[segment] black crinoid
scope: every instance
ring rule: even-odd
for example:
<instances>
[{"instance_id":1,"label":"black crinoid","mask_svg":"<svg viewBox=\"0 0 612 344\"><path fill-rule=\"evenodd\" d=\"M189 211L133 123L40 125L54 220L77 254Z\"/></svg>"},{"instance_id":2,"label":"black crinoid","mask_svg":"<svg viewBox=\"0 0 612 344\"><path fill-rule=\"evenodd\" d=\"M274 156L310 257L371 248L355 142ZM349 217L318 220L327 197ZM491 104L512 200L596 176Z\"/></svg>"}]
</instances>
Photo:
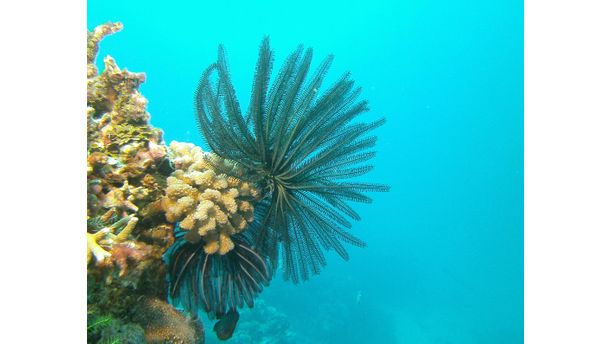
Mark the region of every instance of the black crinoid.
<instances>
[{"instance_id":1,"label":"black crinoid","mask_svg":"<svg viewBox=\"0 0 612 344\"><path fill-rule=\"evenodd\" d=\"M246 233L234 237L234 249L224 255L206 253L199 242L190 242L183 233L178 234L177 241L170 251L169 273L170 277L170 294L175 304L179 304L195 314L198 310L202 310L210 316L219 318L228 312L245 306L253 307L255 298L269 282L271 278L269 264L261 255L254 251L251 240Z\"/></svg>"},{"instance_id":2,"label":"black crinoid","mask_svg":"<svg viewBox=\"0 0 612 344\"><path fill-rule=\"evenodd\" d=\"M323 250L334 249L344 260L349 258L343 243L365 246L364 242L349 233L351 221L361 219L348 202L372 202L365 192L389 190L385 185L355 182L351 180L372 170L373 166L366 163L376 154L372 149L377 141L372 131L384 123L384 118L371 122L361 122L356 119L368 110L367 102L359 99L360 90L346 73L325 91L319 89L332 61L332 56L326 57L311 77L307 78L312 58L312 50L298 47L287 59L274 80L270 83L273 57L268 38L264 38L259 53L249 107L243 113L231 82L223 47L219 47L218 60L203 72L194 98L198 124L211 150L220 157L234 161L249 172L249 181L259 184L264 196L256 207L255 220L238 239L241 244L223 257L206 256L198 246L180 238L170 258L171 293L190 308L199 308L221 314L228 309L239 307L243 299L248 304L268 281L281 260L285 278L298 282L318 273L326 263Z\"/></svg>"}]
</instances>

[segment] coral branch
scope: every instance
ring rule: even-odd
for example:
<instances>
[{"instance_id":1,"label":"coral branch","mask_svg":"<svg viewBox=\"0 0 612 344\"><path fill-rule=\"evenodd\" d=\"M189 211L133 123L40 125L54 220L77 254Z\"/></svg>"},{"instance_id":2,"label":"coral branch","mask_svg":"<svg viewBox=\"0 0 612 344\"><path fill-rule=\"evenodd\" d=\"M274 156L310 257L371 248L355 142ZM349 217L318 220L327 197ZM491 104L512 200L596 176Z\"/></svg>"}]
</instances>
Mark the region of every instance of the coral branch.
<instances>
[{"instance_id":1,"label":"coral branch","mask_svg":"<svg viewBox=\"0 0 612 344\"><path fill-rule=\"evenodd\" d=\"M123 29L123 25L120 23L108 23L101 25L97 26L92 32L88 32L87 49L88 77L93 76L97 74L97 70L93 64L97 55L99 42L105 37L109 35L117 32Z\"/></svg>"},{"instance_id":2,"label":"coral branch","mask_svg":"<svg viewBox=\"0 0 612 344\"><path fill-rule=\"evenodd\" d=\"M111 256L110 252L107 251L98 244L98 243L103 236L103 230L95 234L87 233L87 260L88 264L91 261L92 255L95 257L97 262L100 262L107 258Z\"/></svg>"},{"instance_id":3,"label":"coral branch","mask_svg":"<svg viewBox=\"0 0 612 344\"><path fill-rule=\"evenodd\" d=\"M125 242L138 221L138 217L129 216L129 217L121 219L109 226L105 227L94 233L87 233L87 244L88 248L87 259L88 264L91 260L92 256L96 258L96 263L101 263L107 258L111 257L111 253L104 248L111 249L116 244ZM123 229L116 234L114 233L123 226Z\"/></svg>"}]
</instances>

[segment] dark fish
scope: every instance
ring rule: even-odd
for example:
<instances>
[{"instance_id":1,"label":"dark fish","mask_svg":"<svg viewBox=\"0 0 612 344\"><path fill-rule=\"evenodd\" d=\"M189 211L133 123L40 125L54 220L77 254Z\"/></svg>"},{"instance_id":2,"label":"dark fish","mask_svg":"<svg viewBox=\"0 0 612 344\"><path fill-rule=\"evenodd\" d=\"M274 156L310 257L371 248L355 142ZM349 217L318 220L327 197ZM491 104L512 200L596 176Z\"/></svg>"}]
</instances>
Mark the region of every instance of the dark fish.
<instances>
[{"instance_id":1,"label":"dark fish","mask_svg":"<svg viewBox=\"0 0 612 344\"><path fill-rule=\"evenodd\" d=\"M221 340L225 340L231 338L235 329L237 323L239 319L239 313L235 309L231 309L214 325L213 329L216 333L218 338Z\"/></svg>"}]
</instances>

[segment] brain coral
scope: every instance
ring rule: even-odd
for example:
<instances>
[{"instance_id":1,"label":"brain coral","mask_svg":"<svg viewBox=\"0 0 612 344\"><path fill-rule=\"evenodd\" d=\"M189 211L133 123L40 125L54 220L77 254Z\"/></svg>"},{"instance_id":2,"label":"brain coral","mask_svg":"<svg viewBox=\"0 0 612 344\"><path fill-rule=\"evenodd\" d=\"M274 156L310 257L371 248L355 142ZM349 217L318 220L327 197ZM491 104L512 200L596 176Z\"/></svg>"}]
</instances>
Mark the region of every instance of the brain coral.
<instances>
[{"instance_id":1,"label":"brain coral","mask_svg":"<svg viewBox=\"0 0 612 344\"><path fill-rule=\"evenodd\" d=\"M157 344L180 344L203 343L203 329L199 322L196 318L186 316L165 302L155 298L148 298L140 302L134 310L134 317L136 322L143 328L145 333L146 343Z\"/></svg>"},{"instance_id":2,"label":"brain coral","mask_svg":"<svg viewBox=\"0 0 612 344\"><path fill-rule=\"evenodd\" d=\"M167 180L166 196L162 200L162 206L169 222L178 222L181 229L190 232L187 237L190 242L197 242L202 239L205 241L204 250L209 254L218 253L223 255L233 249L234 245L231 236L244 231L254 218L254 203L261 198L260 191L258 187L237 177L241 173L240 168L225 160L210 154L205 154L201 148L192 144L173 141L170 145L170 155L175 166L176 170ZM234 173L229 175L220 171Z\"/></svg>"}]
</instances>

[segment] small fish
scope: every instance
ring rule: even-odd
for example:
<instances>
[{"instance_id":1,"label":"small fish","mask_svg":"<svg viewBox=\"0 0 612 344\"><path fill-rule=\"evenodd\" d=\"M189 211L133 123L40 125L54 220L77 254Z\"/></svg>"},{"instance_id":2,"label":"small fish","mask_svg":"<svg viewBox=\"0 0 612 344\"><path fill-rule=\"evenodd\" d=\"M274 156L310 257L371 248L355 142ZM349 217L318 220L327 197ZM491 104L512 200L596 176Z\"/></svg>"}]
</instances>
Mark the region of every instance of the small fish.
<instances>
[{"instance_id":1,"label":"small fish","mask_svg":"<svg viewBox=\"0 0 612 344\"><path fill-rule=\"evenodd\" d=\"M359 290L356 296L356 304L360 304L362 296L362 292L363 291Z\"/></svg>"},{"instance_id":2,"label":"small fish","mask_svg":"<svg viewBox=\"0 0 612 344\"><path fill-rule=\"evenodd\" d=\"M239 319L239 314L234 308L227 313L214 325L213 329L216 333L218 338L221 340L225 340L231 338L236 326Z\"/></svg>"}]
</instances>

